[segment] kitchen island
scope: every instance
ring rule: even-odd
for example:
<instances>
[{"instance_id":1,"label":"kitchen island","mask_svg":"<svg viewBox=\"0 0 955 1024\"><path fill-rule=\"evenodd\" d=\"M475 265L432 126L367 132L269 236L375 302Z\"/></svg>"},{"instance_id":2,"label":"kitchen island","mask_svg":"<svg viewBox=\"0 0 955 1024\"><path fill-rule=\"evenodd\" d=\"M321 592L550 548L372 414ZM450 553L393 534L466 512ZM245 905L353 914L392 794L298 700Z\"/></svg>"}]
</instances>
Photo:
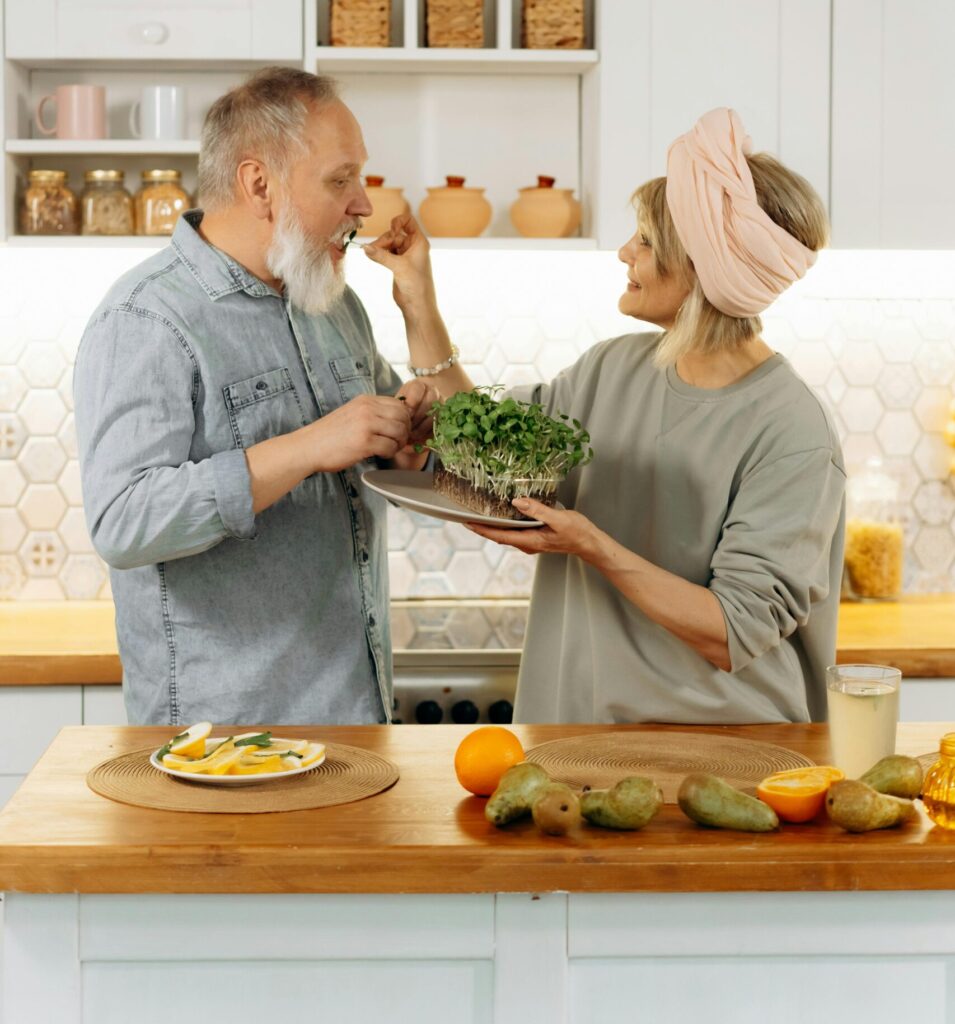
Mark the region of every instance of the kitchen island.
<instances>
[{"instance_id":1,"label":"kitchen island","mask_svg":"<svg viewBox=\"0 0 955 1024\"><path fill-rule=\"evenodd\" d=\"M0 816L0 888L5 889L4 1024L49 1020L69 1024L134 1019L141 1024L227 1012L324 1017L343 1021L594 1022L618 1019L764 1021L951 1021L955 1006L950 979L955 960L955 836L934 828L925 816L901 829L853 837L823 821L756 835L701 829L670 805L640 833L618 833L586 827L564 838L543 837L529 821L496 830L483 819L484 802L461 791L452 769L453 752L468 727L283 728L283 733L366 747L396 763L402 775L394 787L368 800L337 807L277 814L193 814L150 810L106 800L86 788L85 773L103 758L161 743L169 729L71 727L62 731ZM825 725L700 727L699 731L789 746L820 763L829 759ZM901 725L898 750L914 754L931 752L947 725ZM605 726L515 726L526 749L557 737L609 731Z\"/></svg>"}]
</instances>

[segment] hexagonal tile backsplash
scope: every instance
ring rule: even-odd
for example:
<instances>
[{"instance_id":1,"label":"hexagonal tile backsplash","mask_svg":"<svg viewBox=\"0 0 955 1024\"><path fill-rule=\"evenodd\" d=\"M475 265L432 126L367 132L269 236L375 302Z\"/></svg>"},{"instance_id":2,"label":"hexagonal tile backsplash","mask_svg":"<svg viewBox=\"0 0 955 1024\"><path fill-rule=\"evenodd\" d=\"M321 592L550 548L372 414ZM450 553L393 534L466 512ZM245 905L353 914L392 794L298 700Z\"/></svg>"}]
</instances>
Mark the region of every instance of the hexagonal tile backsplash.
<instances>
[{"instance_id":1,"label":"hexagonal tile backsplash","mask_svg":"<svg viewBox=\"0 0 955 1024\"><path fill-rule=\"evenodd\" d=\"M766 340L785 355L834 412L851 473L875 454L898 475L906 508L908 547L905 586L908 591L955 590L955 491L949 469L954 453L942 436L955 390L955 253L824 253L809 277L784 296L764 318ZM91 547L82 512L70 393L72 364L84 323L110 282L145 256L142 249L37 250L0 248L0 271L6 284L0 306L0 599L85 599L109 596L108 571ZM597 340L643 328L615 311L624 271L611 252L441 251L433 253L442 311L475 382L515 384L549 379ZM460 527L391 508L389 512L389 554L393 597L524 597L529 595L534 566L532 558L485 542ZM349 279L368 307L381 350L406 377L403 323L391 300L388 274L357 253L349 261ZM481 644L504 643L503 626L489 624Z\"/></svg>"}]
</instances>

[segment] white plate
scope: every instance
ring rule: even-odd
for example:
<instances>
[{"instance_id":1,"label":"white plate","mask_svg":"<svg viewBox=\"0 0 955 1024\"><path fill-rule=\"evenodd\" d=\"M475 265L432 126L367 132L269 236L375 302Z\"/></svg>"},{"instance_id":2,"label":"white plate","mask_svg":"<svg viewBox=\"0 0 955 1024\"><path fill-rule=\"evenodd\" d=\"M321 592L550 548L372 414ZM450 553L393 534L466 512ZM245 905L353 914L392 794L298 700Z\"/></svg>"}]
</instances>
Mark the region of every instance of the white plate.
<instances>
[{"instance_id":1,"label":"white plate","mask_svg":"<svg viewBox=\"0 0 955 1024\"><path fill-rule=\"evenodd\" d=\"M186 773L174 770L163 765L157 758L158 750L150 756L150 764L162 772L183 781L222 786L240 786L257 784L302 774L320 766L325 760L325 754L318 760L304 767L279 772L259 773L252 775L212 775L197 773ZM206 752L214 746L224 741L227 737L210 738L206 740ZM250 750L261 749L250 746Z\"/></svg>"},{"instance_id":2,"label":"white plate","mask_svg":"<svg viewBox=\"0 0 955 1024\"><path fill-rule=\"evenodd\" d=\"M495 527L514 529L537 527L543 525L539 520L516 520L479 514L433 489L433 473L408 470L370 470L363 473L362 480L365 485L399 505L432 517L453 522L464 523L472 522Z\"/></svg>"}]
</instances>

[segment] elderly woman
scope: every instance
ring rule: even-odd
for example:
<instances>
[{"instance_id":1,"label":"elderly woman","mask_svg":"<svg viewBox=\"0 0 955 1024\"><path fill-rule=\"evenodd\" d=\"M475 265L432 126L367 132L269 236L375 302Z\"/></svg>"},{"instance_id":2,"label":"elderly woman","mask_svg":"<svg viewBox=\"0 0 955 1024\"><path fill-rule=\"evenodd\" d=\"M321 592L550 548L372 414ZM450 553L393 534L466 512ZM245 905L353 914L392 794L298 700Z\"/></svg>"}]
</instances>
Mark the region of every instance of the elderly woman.
<instances>
[{"instance_id":1,"label":"elderly woman","mask_svg":"<svg viewBox=\"0 0 955 1024\"><path fill-rule=\"evenodd\" d=\"M723 108L708 113L669 149L667 176L649 181L635 192L638 232L618 251L628 279L619 310L663 329L598 343L552 382L510 393L542 403L549 414L568 413L589 428L595 461L571 473L557 494L566 511L528 500L514 501L522 512L545 523L540 530L514 531L471 526L479 535L539 555L514 714L520 722L632 722L730 723L816 720L825 718L825 666L833 661L842 561L845 475L838 439L824 407L785 359L762 340L759 314L810 267L828 235L823 203L806 181L766 154L750 154L750 142L736 112ZM421 360L445 394L468 386L435 316L432 334L411 336L412 360ZM371 257L398 264L391 253Z\"/></svg>"}]
</instances>

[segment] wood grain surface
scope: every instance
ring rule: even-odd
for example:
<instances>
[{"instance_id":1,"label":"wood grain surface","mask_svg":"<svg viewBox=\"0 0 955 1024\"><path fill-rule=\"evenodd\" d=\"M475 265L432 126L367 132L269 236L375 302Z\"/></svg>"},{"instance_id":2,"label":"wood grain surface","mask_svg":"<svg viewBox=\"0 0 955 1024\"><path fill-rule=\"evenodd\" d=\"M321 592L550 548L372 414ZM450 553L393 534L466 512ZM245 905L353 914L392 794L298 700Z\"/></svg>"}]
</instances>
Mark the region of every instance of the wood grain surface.
<instances>
[{"instance_id":1,"label":"wood grain surface","mask_svg":"<svg viewBox=\"0 0 955 1024\"><path fill-rule=\"evenodd\" d=\"M108 684L121 682L122 670L117 651L112 602L101 601L22 602L0 602L0 685ZM842 603L840 612L837 659L840 663L871 662L893 665L912 677L955 677L955 594L907 596L897 602ZM459 664L466 653L449 651L443 656ZM494 651L495 662L508 652ZM511 655L516 666L519 655Z\"/></svg>"},{"instance_id":2,"label":"wood grain surface","mask_svg":"<svg viewBox=\"0 0 955 1024\"><path fill-rule=\"evenodd\" d=\"M398 784L378 796L340 807L262 815L189 814L136 808L99 797L85 787L86 771L107 757L165 740L169 728L70 727L63 729L0 816L0 889L36 892L262 892L371 893L848 890L955 889L955 835L933 827L925 815L903 828L850 836L824 820L757 835L700 828L669 805L643 831L628 833L584 827L563 838L543 836L530 821L495 830L483 817L485 801L468 795L457 785L452 766L454 750L472 726L281 727L281 733L367 747L395 762L402 773ZM798 750L819 763L828 760L827 730L821 724L700 728L701 732L748 738ZM900 725L898 751L916 755L937 748L939 735L955 726L932 723ZM514 726L526 748L561 737L608 731L604 726ZM666 726L626 726L619 729L662 730Z\"/></svg>"}]
</instances>

